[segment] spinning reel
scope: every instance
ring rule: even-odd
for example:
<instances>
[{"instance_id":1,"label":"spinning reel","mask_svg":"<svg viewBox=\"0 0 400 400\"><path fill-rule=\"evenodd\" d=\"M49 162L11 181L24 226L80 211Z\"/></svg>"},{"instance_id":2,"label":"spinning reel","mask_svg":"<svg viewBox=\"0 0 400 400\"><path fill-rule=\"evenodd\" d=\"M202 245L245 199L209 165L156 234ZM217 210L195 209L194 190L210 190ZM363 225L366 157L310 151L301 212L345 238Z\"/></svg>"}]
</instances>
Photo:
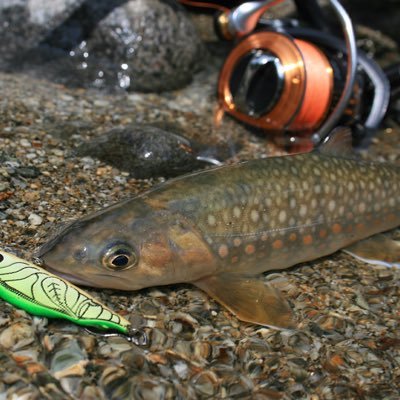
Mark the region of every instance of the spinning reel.
<instances>
[{"instance_id":1,"label":"spinning reel","mask_svg":"<svg viewBox=\"0 0 400 400\"><path fill-rule=\"evenodd\" d=\"M215 20L216 31L222 39L235 40L235 45L226 59L221 71L218 84L218 99L224 111L243 123L273 135L282 144L291 145L292 151L305 151L324 140L338 124L352 126L355 145L366 146L384 116L390 100L390 84L385 74L377 64L357 48L351 19L338 0L329 0L329 4L339 23L340 29L333 27L316 0L295 1L301 20L262 19L267 9L284 0L248 1L229 9L218 3L206 3L199 1L180 0L183 4L212 7L221 10Z\"/></svg>"}]
</instances>

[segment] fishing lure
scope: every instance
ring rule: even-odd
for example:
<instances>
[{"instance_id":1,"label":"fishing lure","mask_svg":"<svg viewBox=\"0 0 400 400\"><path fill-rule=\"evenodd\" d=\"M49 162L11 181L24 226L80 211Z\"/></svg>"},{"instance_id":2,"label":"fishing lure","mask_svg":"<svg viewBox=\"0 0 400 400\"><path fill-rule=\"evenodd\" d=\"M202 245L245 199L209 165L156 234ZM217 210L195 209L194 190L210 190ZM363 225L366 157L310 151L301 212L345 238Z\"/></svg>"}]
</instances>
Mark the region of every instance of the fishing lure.
<instances>
[{"instance_id":1,"label":"fishing lure","mask_svg":"<svg viewBox=\"0 0 400 400\"><path fill-rule=\"evenodd\" d=\"M147 340L144 333L131 328L129 321L112 311L103 304L82 290L65 280L52 274L36 265L4 251L0 251L0 297L17 307L23 309L32 314L52 318L62 318L82 326L95 328L101 331L108 330L113 330L125 335L127 339L137 344L145 344Z\"/></svg>"}]
</instances>

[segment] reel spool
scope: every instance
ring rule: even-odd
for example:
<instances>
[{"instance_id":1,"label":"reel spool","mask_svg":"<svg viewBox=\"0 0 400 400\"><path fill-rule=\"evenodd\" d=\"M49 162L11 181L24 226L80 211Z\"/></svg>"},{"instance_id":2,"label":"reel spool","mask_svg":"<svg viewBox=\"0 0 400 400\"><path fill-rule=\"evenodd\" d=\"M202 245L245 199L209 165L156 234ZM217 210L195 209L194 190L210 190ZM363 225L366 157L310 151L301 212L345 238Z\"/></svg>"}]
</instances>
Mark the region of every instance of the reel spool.
<instances>
[{"instance_id":1,"label":"reel spool","mask_svg":"<svg viewBox=\"0 0 400 400\"><path fill-rule=\"evenodd\" d=\"M223 108L230 114L242 122L264 130L277 133L288 130L294 132L300 132L316 130L321 124L330 109L333 96L334 79L333 69L327 56L316 46L309 42L276 32L260 31L245 38L234 48L227 58L221 71L218 88L218 95Z\"/></svg>"}]
</instances>

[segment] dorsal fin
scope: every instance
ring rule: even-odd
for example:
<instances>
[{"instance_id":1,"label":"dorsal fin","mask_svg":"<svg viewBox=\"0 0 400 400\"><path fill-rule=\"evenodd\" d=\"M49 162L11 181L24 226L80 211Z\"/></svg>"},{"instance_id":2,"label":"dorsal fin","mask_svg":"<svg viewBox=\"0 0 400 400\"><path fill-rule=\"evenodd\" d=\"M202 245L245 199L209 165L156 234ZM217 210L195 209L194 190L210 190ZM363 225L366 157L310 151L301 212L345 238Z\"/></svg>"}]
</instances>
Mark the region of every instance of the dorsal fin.
<instances>
[{"instance_id":1,"label":"dorsal fin","mask_svg":"<svg viewBox=\"0 0 400 400\"><path fill-rule=\"evenodd\" d=\"M352 144L352 133L349 127L338 127L333 130L325 140L315 149L321 153L336 156L347 156L354 155L354 150Z\"/></svg>"}]
</instances>

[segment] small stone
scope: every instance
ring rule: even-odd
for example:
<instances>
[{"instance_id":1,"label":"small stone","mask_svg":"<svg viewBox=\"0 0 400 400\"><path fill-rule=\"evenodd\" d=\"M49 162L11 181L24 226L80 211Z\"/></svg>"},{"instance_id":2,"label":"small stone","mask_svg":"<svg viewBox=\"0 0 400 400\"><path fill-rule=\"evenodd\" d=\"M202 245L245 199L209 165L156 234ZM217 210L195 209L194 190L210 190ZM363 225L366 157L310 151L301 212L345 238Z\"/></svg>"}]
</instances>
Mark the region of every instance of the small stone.
<instances>
[{"instance_id":1,"label":"small stone","mask_svg":"<svg viewBox=\"0 0 400 400\"><path fill-rule=\"evenodd\" d=\"M16 350L24 347L34 341L34 335L33 331L32 326L24 323L15 323L7 328L1 331L0 336L0 345L7 349L11 349Z\"/></svg>"},{"instance_id":2,"label":"small stone","mask_svg":"<svg viewBox=\"0 0 400 400\"><path fill-rule=\"evenodd\" d=\"M21 139L20 141L20 145L23 147L31 147L31 143L26 139Z\"/></svg>"},{"instance_id":3,"label":"small stone","mask_svg":"<svg viewBox=\"0 0 400 400\"><path fill-rule=\"evenodd\" d=\"M29 192L26 192L23 196L24 200L27 202L32 202L38 200L40 197L40 192L38 191L33 191Z\"/></svg>"},{"instance_id":4,"label":"small stone","mask_svg":"<svg viewBox=\"0 0 400 400\"><path fill-rule=\"evenodd\" d=\"M109 169L110 168L104 167L98 167L96 171L96 175L101 176L102 176L108 173Z\"/></svg>"},{"instance_id":5,"label":"small stone","mask_svg":"<svg viewBox=\"0 0 400 400\"><path fill-rule=\"evenodd\" d=\"M40 170L36 167L32 166L29 166L25 167L20 167L16 168L15 172L20 176L26 178L35 178L39 176L40 174Z\"/></svg>"},{"instance_id":6,"label":"small stone","mask_svg":"<svg viewBox=\"0 0 400 400\"><path fill-rule=\"evenodd\" d=\"M34 213L33 213L28 216L29 223L32 225L37 226L38 226L42 224L43 220L44 219L40 216Z\"/></svg>"}]
</instances>

